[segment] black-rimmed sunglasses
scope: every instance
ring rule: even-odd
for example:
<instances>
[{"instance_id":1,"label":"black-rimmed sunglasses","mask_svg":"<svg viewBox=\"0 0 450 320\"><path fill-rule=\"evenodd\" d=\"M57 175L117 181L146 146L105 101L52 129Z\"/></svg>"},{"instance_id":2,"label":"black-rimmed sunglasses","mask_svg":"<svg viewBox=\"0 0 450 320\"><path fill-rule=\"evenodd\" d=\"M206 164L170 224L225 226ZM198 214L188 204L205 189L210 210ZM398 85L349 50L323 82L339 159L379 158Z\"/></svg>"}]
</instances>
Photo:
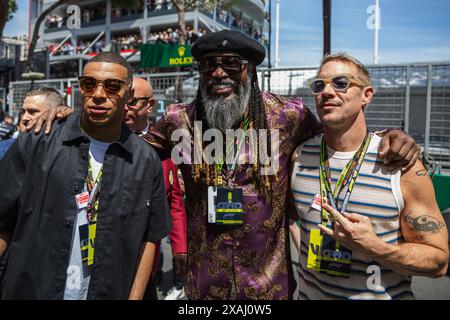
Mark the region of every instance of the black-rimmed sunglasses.
<instances>
[{"instance_id":1,"label":"black-rimmed sunglasses","mask_svg":"<svg viewBox=\"0 0 450 320\"><path fill-rule=\"evenodd\" d=\"M136 108L138 101L142 100L147 102L149 100L154 98L152 97L132 97L128 103L128 107L130 107L132 109L141 109L137 107Z\"/></svg>"},{"instance_id":2,"label":"black-rimmed sunglasses","mask_svg":"<svg viewBox=\"0 0 450 320\"><path fill-rule=\"evenodd\" d=\"M239 73L243 71L243 66L248 64L248 60L244 60L237 56L210 56L200 59L198 65L200 74L206 74L214 72L217 68L219 64L223 70L229 75Z\"/></svg>"}]
</instances>

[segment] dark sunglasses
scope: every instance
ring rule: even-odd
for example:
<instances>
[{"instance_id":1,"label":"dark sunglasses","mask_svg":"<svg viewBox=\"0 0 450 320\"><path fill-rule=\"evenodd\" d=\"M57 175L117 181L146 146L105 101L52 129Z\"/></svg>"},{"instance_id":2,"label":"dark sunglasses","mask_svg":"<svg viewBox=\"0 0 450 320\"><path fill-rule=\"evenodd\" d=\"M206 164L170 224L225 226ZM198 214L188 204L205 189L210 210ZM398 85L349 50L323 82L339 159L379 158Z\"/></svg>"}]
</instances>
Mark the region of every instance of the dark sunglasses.
<instances>
[{"instance_id":1,"label":"dark sunglasses","mask_svg":"<svg viewBox=\"0 0 450 320\"><path fill-rule=\"evenodd\" d=\"M318 78L310 81L310 87L313 94L319 94L323 92L327 84L330 83L334 90L338 92L345 92L349 88L351 84L356 84L361 87L367 86L361 81L350 74L339 74L341 75L336 75L332 77L324 78Z\"/></svg>"},{"instance_id":2,"label":"dark sunglasses","mask_svg":"<svg viewBox=\"0 0 450 320\"><path fill-rule=\"evenodd\" d=\"M123 85L126 85L126 82L118 79L112 79L98 80L92 77L86 76L81 76L78 78L79 82L80 88L84 91L88 93L92 93L97 87L99 83L101 83L105 91L109 94L116 94L121 90Z\"/></svg>"},{"instance_id":3,"label":"dark sunglasses","mask_svg":"<svg viewBox=\"0 0 450 320\"><path fill-rule=\"evenodd\" d=\"M144 104L139 107L137 105L138 101L143 100L146 102L151 99L153 99L153 97L132 97L128 103L128 107L135 110L139 110L139 109L144 108L142 107L146 105Z\"/></svg>"},{"instance_id":4,"label":"dark sunglasses","mask_svg":"<svg viewBox=\"0 0 450 320\"><path fill-rule=\"evenodd\" d=\"M244 60L237 56L209 56L201 59L198 65L200 74L206 74L211 73L217 69L218 65L222 66L221 67L228 75L235 74L242 72L243 66L247 64L249 60Z\"/></svg>"}]
</instances>

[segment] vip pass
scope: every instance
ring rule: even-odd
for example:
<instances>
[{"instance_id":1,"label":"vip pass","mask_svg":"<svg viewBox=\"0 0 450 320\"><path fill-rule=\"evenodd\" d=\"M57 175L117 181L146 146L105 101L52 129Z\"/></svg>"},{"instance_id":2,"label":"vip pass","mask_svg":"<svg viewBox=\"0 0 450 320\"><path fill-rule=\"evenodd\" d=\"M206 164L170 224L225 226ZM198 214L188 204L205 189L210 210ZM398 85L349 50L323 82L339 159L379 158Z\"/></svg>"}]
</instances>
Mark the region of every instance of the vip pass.
<instances>
[{"instance_id":1,"label":"vip pass","mask_svg":"<svg viewBox=\"0 0 450 320\"><path fill-rule=\"evenodd\" d=\"M208 187L208 222L211 223L221 225L242 225L243 223L244 212L243 199L243 188L225 188L222 176L223 172L223 162L216 165L217 175L216 186L212 186ZM234 172L241 147L243 143L244 139L240 139L240 141L227 146L227 152L232 148L238 148L232 165L227 168ZM249 118L247 117L244 122L243 129L245 132L248 128L249 124Z\"/></svg>"},{"instance_id":2,"label":"vip pass","mask_svg":"<svg viewBox=\"0 0 450 320\"><path fill-rule=\"evenodd\" d=\"M208 189L208 222L211 223L223 225L242 225L243 223L244 210L243 205L243 192L242 188L234 188L216 187L210 186Z\"/></svg>"}]
</instances>

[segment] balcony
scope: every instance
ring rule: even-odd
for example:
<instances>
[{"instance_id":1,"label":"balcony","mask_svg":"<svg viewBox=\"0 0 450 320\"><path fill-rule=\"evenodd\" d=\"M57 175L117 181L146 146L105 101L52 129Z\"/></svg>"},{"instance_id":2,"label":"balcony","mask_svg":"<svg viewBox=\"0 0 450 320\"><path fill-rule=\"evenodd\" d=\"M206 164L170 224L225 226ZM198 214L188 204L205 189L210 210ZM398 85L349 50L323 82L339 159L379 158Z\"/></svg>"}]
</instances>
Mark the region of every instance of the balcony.
<instances>
[{"instance_id":1,"label":"balcony","mask_svg":"<svg viewBox=\"0 0 450 320\"><path fill-rule=\"evenodd\" d=\"M2 42L0 42L0 70L5 70L13 68L15 65L18 46L17 45L9 44Z\"/></svg>"},{"instance_id":2,"label":"balcony","mask_svg":"<svg viewBox=\"0 0 450 320\"><path fill-rule=\"evenodd\" d=\"M103 25L106 24L106 18L99 18L101 19L93 20L92 20L88 22L83 22L81 23L81 27L84 28L95 26ZM44 33L48 33L64 31L69 30L67 27L66 23L64 23L60 26L52 26L44 28Z\"/></svg>"},{"instance_id":3,"label":"balcony","mask_svg":"<svg viewBox=\"0 0 450 320\"><path fill-rule=\"evenodd\" d=\"M128 15L117 17L112 17L111 19L111 23L113 23L127 21L141 19L144 17L143 12L140 12L136 13Z\"/></svg>"},{"instance_id":4,"label":"balcony","mask_svg":"<svg viewBox=\"0 0 450 320\"><path fill-rule=\"evenodd\" d=\"M177 14L177 12L176 8L170 8L172 9L161 10L157 10L153 11L149 10L147 15L148 15L149 18L154 17L167 15L172 14Z\"/></svg>"}]
</instances>

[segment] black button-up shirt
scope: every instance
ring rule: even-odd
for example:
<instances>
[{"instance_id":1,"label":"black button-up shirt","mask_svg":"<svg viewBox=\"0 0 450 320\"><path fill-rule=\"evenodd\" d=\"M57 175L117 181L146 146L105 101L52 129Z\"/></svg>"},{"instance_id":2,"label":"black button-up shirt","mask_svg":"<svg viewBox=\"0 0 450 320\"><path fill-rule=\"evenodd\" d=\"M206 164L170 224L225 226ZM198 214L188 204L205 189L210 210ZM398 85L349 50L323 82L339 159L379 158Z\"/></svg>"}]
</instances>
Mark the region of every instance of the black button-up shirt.
<instances>
[{"instance_id":1,"label":"black button-up shirt","mask_svg":"<svg viewBox=\"0 0 450 320\"><path fill-rule=\"evenodd\" d=\"M77 211L75 196L83 191L89 158L89 139L80 129L81 112L76 112L62 125L55 125L50 135L29 133L19 136L0 163L0 232L8 232L13 236L0 265L1 295L3 299L62 299L64 291L69 261L73 227ZM108 147L103 164L102 189L99 198L99 207L95 245L95 262L92 270L87 299L127 299L131 289L136 271L141 246L143 242L156 242L167 235L172 225L168 213L161 162L152 147L123 126L119 140ZM75 249L80 244L74 244Z\"/></svg>"}]
</instances>

